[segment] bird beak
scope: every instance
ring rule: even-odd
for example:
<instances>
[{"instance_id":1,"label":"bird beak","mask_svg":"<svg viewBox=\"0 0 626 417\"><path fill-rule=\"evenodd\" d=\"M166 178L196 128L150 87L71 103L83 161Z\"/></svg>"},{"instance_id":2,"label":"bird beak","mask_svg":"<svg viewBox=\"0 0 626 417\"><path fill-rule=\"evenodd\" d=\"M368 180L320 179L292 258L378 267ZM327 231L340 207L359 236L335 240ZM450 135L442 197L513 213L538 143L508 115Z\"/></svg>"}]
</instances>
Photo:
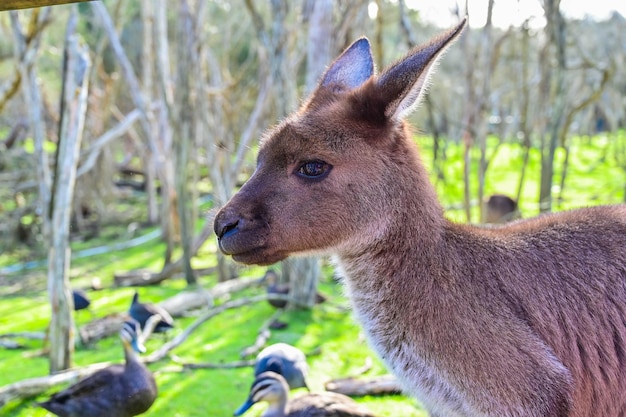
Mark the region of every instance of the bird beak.
<instances>
[{"instance_id":1,"label":"bird beak","mask_svg":"<svg viewBox=\"0 0 626 417\"><path fill-rule=\"evenodd\" d=\"M236 417L240 416L243 414L255 404L255 402L249 397L246 401L239 409L234 412L233 416Z\"/></svg>"},{"instance_id":2,"label":"bird beak","mask_svg":"<svg viewBox=\"0 0 626 417\"><path fill-rule=\"evenodd\" d=\"M146 347L140 342L136 339L132 341L132 345L131 345L134 350L139 353L145 353L146 351Z\"/></svg>"}]
</instances>

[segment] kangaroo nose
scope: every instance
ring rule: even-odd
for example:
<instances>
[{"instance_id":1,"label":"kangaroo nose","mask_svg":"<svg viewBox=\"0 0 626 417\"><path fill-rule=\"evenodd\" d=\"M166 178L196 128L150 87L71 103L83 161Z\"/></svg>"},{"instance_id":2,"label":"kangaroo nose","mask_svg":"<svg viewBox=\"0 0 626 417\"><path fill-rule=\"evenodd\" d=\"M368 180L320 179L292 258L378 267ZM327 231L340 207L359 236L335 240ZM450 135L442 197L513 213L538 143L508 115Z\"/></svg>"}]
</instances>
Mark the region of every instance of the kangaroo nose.
<instances>
[{"instance_id":1,"label":"kangaroo nose","mask_svg":"<svg viewBox=\"0 0 626 417\"><path fill-rule=\"evenodd\" d=\"M234 217L228 218L225 212L220 212L216 218L214 224L214 230L218 240L236 231L239 224L239 219Z\"/></svg>"},{"instance_id":2,"label":"kangaroo nose","mask_svg":"<svg viewBox=\"0 0 626 417\"><path fill-rule=\"evenodd\" d=\"M239 221L233 221L235 222L225 224L221 227L219 232L218 235L218 239L220 239L223 237L235 232L239 223Z\"/></svg>"}]
</instances>

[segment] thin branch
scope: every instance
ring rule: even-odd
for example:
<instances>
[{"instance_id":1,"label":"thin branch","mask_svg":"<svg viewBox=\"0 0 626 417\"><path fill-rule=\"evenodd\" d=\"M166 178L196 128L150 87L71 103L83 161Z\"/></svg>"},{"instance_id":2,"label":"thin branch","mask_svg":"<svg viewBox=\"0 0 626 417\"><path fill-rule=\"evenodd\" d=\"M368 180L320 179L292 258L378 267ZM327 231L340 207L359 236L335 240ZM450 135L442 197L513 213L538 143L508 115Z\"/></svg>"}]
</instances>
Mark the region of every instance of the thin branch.
<instances>
[{"instance_id":1,"label":"thin branch","mask_svg":"<svg viewBox=\"0 0 626 417\"><path fill-rule=\"evenodd\" d=\"M284 309L278 309L262 326L259 330L255 343L251 346L247 347L241 351L240 356L244 358L256 355L266 344L271 335L270 326L284 313Z\"/></svg>"},{"instance_id":2,"label":"thin branch","mask_svg":"<svg viewBox=\"0 0 626 417\"><path fill-rule=\"evenodd\" d=\"M163 359L173 350L186 341L188 337L204 323L214 317L227 310L257 303L269 300L285 300L290 301L291 299L288 295L276 294L264 294L256 296L232 300L210 310L201 316L181 333L177 335L174 339L164 345L157 351L145 358L144 363L153 363Z\"/></svg>"},{"instance_id":3,"label":"thin branch","mask_svg":"<svg viewBox=\"0 0 626 417\"><path fill-rule=\"evenodd\" d=\"M47 6L61 5L66 4L84 2L94 0L3 0L0 4L0 11L31 8L37 8Z\"/></svg>"},{"instance_id":4,"label":"thin branch","mask_svg":"<svg viewBox=\"0 0 626 417\"><path fill-rule=\"evenodd\" d=\"M256 360L243 360L239 361L224 363L195 363L179 362L183 370L206 369L235 369L240 368L251 367L255 365Z\"/></svg>"},{"instance_id":5,"label":"thin branch","mask_svg":"<svg viewBox=\"0 0 626 417\"><path fill-rule=\"evenodd\" d=\"M65 371L52 375L23 380L5 386L0 388L0 408L4 407L10 401L21 398L26 398L36 396L50 389L63 384L72 384L83 378L87 377L98 371L112 365L109 361L90 365L82 368L78 368Z\"/></svg>"},{"instance_id":6,"label":"thin branch","mask_svg":"<svg viewBox=\"0 0 626 417\"><path fill-rule=\"evenodd\" d=\"M235 179L240 170L245 159L245 155L249 150L249 144L259 125L261 117L266 108L266 104L268 101L270 87L272 83L271 77L267 76L262 84L253 110L251 114L247 125L241 137L238 147L235 161L232 167L230 175Z\"/></svg>"},{"instance_id":7,"label":"thin branch","mask_svg":"<svg viewBox=\"0 0 626 417\"><path fill-rule=\"evenodd\" d=\"M87 155L85 160L77 171L77 177L79 177L90 171L94 167L98 157L103 147L108 143L126 133L141 116L141 110L135 109L125 116L122 121L99 137L88 149L83 152L83 157Z\"/></svg>"}]
</instances>

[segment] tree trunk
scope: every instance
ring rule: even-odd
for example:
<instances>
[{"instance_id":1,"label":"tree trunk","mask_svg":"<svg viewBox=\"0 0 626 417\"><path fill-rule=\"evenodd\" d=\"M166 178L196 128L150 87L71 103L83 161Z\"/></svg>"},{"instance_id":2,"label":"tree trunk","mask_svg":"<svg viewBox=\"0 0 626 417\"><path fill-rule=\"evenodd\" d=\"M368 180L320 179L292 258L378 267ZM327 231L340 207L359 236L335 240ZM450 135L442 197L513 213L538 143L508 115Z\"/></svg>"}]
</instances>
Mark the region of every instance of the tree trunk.
<instances>
[{"instance_id":1,"label":"tree trunk","mask_svg":"<svg viewBox=\"0 0 626 417\"><path fill-rule=\"evenodd\" d=\"M14 36L14 47L16 60L19 64L20 75L22 80L21 85L29 115L30 123L34 138L38 185L39 189L38 209L42 220L42 232L44 242L48 243L50 238L49 213L50 209L51 177L48 154L44 149L44 145L47 135L45 129L45 123L43 119L43 102L37 80L35 61L39 53L42 31L48 21L50 8L36 9L31 12L28 32L23 32L17 12L10 12L11 24Z\"/></svg>"},{"instance_id":2,"label":"tree trunk","mask_svg":"<svg viewBox=\"0 0 626 417\"><path fill-rule=\"evenodd\" d=\"M316 0L314 4L310 20L307 46L307 68L305 94L309 94L314 89L326 66L330 62L332 54L333 6L333 0ZM320 260L316 257L309 257L305 258L294 258L282 262L283 280L290 282L290 294L294 301L289 303L290 307L302 306L313 307L315 303L315 295L317 290L320 272Z\"/></svg>"},{"instance_id":3,"label":"tree trunk","mask_svg":"<svg viewBox=\"0 0 626 417\"><path fill-rule=\"evenodd\" d=\"M554 70L554 88L549 90L553 91L553 104L547 126L547 132L542 136L541 173L539 202L540 206L540 212L550 212L552 208L552 188L554 169L554 159L563 117L565 104L565 45L565 22L560 12L560 0L545 0L544 5L547 22L546 27L546 33L548 41L555 49L557 65ZM543 64L544 76L550 78L549 49L546 54L546 60ZM551 87L551 83L545 83Z\"/></svg>"},{"instance_id":4,"label":"tree trunk","mask_svg":"<svg viewBox=\"0 0 626 417\"><path fill-rule=\"evenodd\" d=\"M141 3L141 14L143 30L142 37L142 62L141 71L143 94L146 98L152 96L154 89L153 62L155 62L154 55L154 42L159 39L154 35L155 15L153 5L155 0L143 0ZM142 162L144 167L145 175L145 186L147 202L147 211L148 223L152 225L159 223L159 211L158 196L156 182L157 177L155 160L156 156L148 145L145 151L141 153ZM156 135L159 130L155 120L151 120L150 127L151 131L150 135ZM144 138L144 141L150 139Z\"/></svg>"},{"instance_id":5,"label":"tree trunk","mask_svg":"<svg viewBox=\"0 0 626 417\"><path fill-rule=\"evenodd\" d=\"M77 8L73 8L68 25L64 58L64 76L62 92L61 117L57 149L51 208L51 241L48 260L48 289L52 311L49 333L50 347L50 372L54 373L71 367L74 345L73 303L69 281L70 250L69 243L70 217L86 109L90 61L88 52L85 46L81 46L74 32L76 23Z\"/></svg>"},{"instance_id":6,"label":"tree trunk","mask_svg":"<svg viewBox=\"0 0 626 417\"><path fill-rule=\"evenodd\" d=\"M515 200L520 204L522 197L524 182L530 156L531 142L530 137L531 133L530 129L529 112L530 101L529 58L529 40L530 42L528 22L525 22L521 32L522 36L521 57L521 73L519 89L520 93L520 131L522 138L522 145L524 149L524 155Z\"/></svg>"},{"instance_id":7,"label":"tree trunk","mask_svg":"<svg viewBox=\"0 0 626 417\"><path fill-rule=\"evenodd\" d=\"M188 198L188 190L189 143L193 137L193 111L191 107L191 81L189 75L192 71L194 58L192 54L196 49L191 14L186 0L181 0L180 4L177 45L177 69L175 102L174 107L170 113L172 115L171 124L174 128L174 144L176 151L176 170L177 174L176 183L177 204L180 226L181 245L183 249L183 265L185 278L189 286L198 282L191 266L191 243L192 237L190 217L191 213L190 206L195 203Z\"/></svg>"}]
</instances>

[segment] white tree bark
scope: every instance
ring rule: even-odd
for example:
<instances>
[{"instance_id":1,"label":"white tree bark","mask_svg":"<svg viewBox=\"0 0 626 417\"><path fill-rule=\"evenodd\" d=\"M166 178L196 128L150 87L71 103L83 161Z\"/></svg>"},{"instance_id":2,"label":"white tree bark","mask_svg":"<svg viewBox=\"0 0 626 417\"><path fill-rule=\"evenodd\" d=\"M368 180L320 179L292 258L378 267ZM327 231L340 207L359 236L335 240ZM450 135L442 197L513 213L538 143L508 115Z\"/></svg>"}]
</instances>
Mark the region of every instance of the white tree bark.
<instances>
[{"instance_id":1,"label":"white tree bark","mask_svg":"<svg viewBox=\"0 0 626 417\"><path fill-rule=\"evenodd\" d=\"M51 240L48 259L48 289L52 311L49 331L50 351L50 368L51 374L71 367L74 344L73 319L72 315L73 303L69 282L70 249L69 244L70 216L87 104L88 76L91 63L86 45L80 44L74 32L76 23L76 10L74 7L68 24L64 62L64 76L60 133L57 149L51 208Z\"/></svg>"}]
</instances>

